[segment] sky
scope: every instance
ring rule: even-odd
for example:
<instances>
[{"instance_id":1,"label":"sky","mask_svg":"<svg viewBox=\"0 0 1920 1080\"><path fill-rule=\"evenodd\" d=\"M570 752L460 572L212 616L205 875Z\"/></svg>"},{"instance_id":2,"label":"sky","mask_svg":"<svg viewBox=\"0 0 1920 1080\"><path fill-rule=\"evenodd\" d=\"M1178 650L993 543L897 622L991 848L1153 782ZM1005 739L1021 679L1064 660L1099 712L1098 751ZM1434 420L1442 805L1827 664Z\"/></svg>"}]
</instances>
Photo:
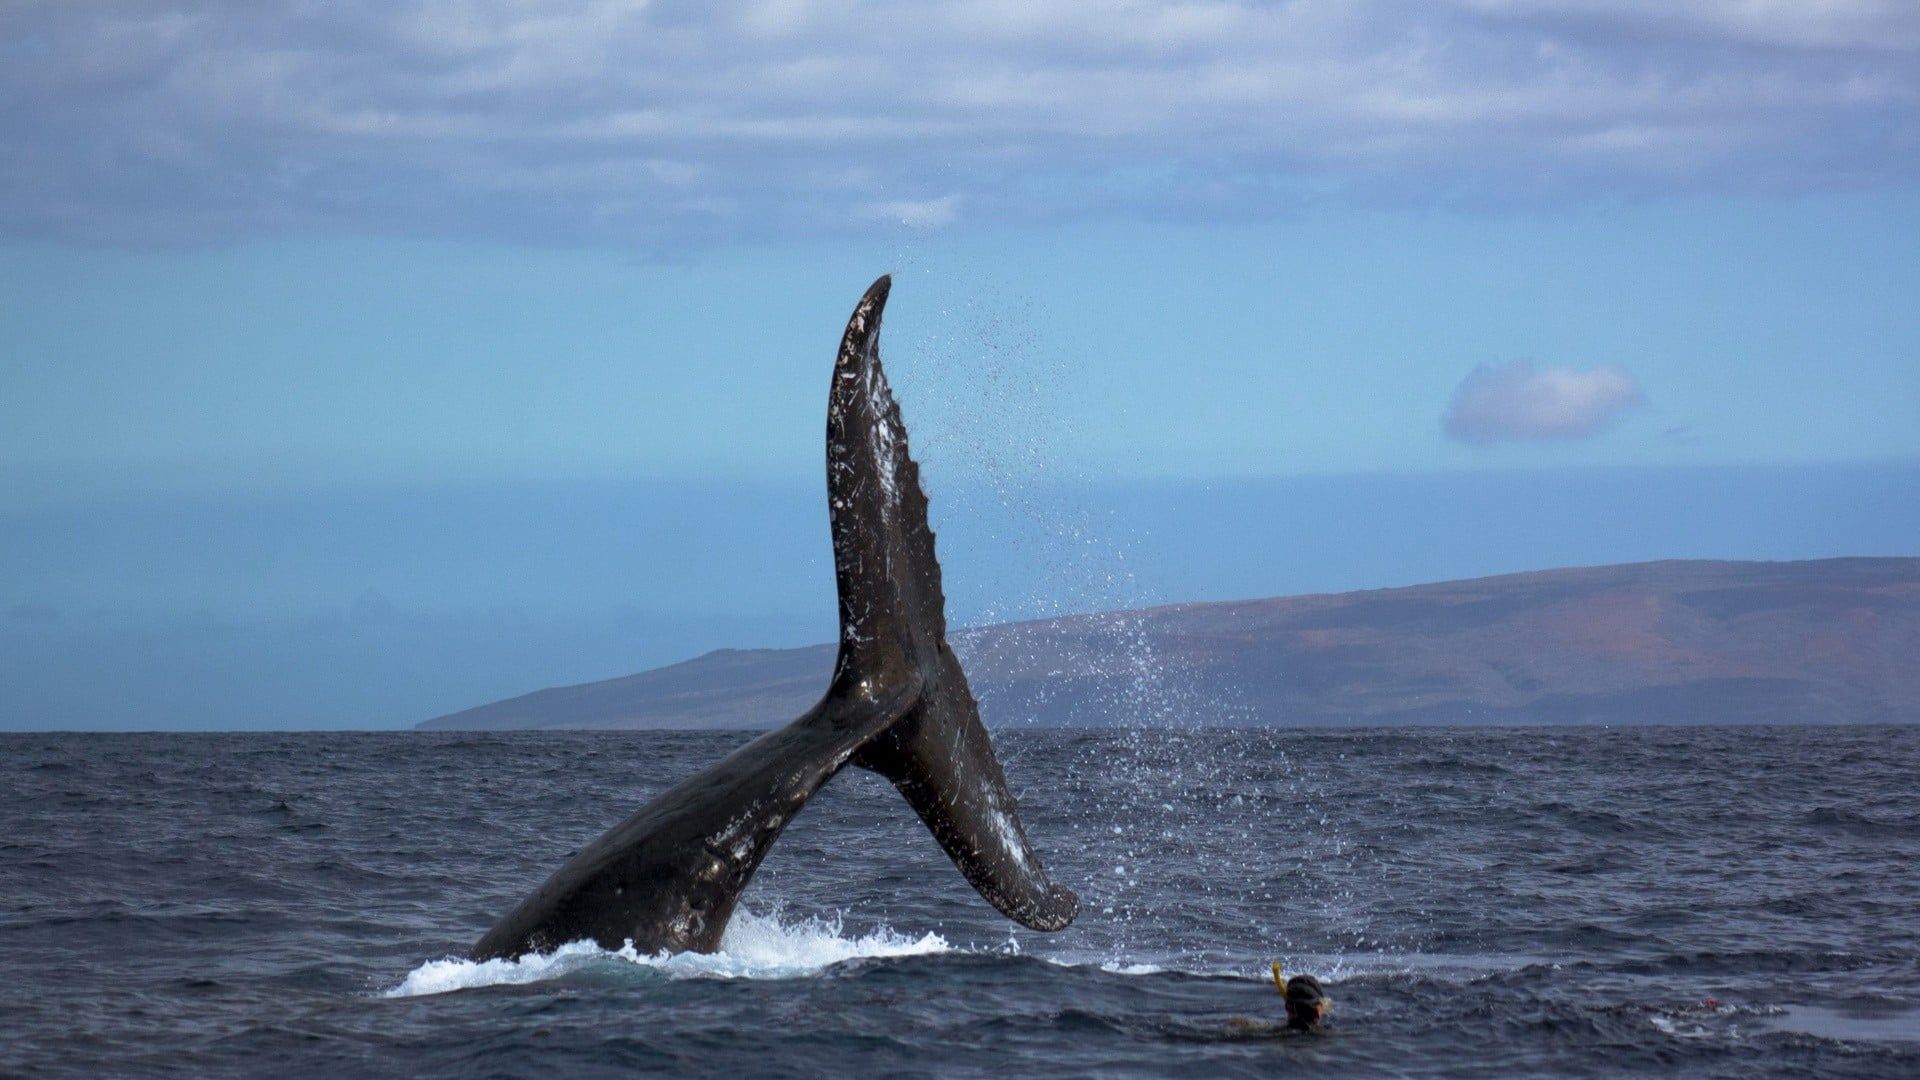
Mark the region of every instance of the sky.
<instances>
[{"instance_id":1,"label":"sky","mask_svg":"<svg viewBox=\"0 0 1920 1080\"><path fill-rule=\"evenodd\" d=\"M845 314L874 275L895 273L885 355L929 481L957 619L978 622L1152 602L1320 591L1638 558L1920 553L1920 9L1875 0L1430 0L1420 3L1073 3L213 2L17 0L0 11L0 727L387 727L547 685L622 674L723 646L804 644L833 634L820 469L825 372Z\"/></svg>"}]
</instances>

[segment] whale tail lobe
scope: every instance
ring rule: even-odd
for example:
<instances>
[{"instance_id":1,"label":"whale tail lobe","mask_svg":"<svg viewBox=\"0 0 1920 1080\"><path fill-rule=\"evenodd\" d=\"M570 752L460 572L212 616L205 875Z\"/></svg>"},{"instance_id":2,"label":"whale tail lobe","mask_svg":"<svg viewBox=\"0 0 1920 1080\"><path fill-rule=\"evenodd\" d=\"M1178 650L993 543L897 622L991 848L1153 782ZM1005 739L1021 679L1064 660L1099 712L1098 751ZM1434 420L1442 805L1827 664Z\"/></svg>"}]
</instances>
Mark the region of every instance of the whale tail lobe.
<instances>
[{"instance_id":1,"label":"whale tail lobe","mask_svg":"<svg viewBox=\"0 0 1920 1080\"><path fill-rule=\"evenodd\" d=\"M852 763L879 773L895 784L975 890L1005 915L1035 930L1061 930L1073 920L1079 903L1071 891L1052 882L1028 839L961 666L947 641L941 575L917 465L910 456L906 431L878 356L881 317L892 282L883 276L862 297L847 325L833 371L827 426L828 488L841 622L839 653L830 696L872 697L888 686L920 684L916 703L853 754Z\"/></svg>"}]
</instances>

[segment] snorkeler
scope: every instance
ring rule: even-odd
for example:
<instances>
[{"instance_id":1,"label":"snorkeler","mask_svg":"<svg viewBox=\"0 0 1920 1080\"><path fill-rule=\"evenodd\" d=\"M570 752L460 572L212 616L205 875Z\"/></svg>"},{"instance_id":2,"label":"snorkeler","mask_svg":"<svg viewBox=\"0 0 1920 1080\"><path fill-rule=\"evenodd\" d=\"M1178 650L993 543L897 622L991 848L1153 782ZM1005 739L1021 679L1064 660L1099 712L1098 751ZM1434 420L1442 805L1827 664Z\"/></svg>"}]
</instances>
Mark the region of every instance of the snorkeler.
<instances>
[{"instance_id":1,"label":"snorkeler","mask_svg":"<svg viewBox=\"0 0 1920 1080\"><path fill-rule=\"evenodd\" d=\"M1284 978L1280 963L1275 961L1271 963L1272 978L1276 989L1284 999L1288 1031L1318 1033L1326 1014L1331 1011L1333 1002L1316 978L1307 974L1296 975L1290 979Z\"/></svg>"},{"instance_id":2,"label":"snorkeler","mask_svg":"<svg viewBox=\"0 0 1920 1080\"><path fill-rule=\"evenodd\" d=\"M1276 961L1271 964L1273 984L1282 997L1285 1005L1286 1021L1284 1026L1272 1022L1239 1017L1229 1018L1226 1035L1230 1038L1270 1037L1274 1035L1324 1034L1322 1024L1332 1009L1333 999L1327 995L1321 983L1313 975L1301 974L1288 978L1284 976L1280 963Z\"/></svg>"}]
</instances>

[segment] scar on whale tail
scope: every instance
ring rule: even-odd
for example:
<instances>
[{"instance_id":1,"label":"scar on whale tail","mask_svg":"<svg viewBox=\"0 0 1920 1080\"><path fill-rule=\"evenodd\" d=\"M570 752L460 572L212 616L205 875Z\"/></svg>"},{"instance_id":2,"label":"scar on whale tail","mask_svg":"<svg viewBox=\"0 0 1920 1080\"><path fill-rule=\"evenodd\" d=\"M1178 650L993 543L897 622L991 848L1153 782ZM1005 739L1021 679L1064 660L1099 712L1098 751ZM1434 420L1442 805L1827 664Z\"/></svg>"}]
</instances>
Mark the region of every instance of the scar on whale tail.
<instances>
[{"instance_id":1,"label":"scar on whale tail","mask_svg":"<svg viewBox=\"0 0 1920 1080\"><path fill-rule=\"evenodd\" d=\"M864 294L847 324L832 375L827 428L828 491L841 624L838 660L821 702L785 727L760 736L718 763L669 789L573 857L484 936L470 952L475 959L510 957L586 938L612 949L630 941L640 952L714 951L744 889L774 841L819 787L849 763L877 772L895 784L975 890L1007 916L1035 930L1064 929L1078 912L1075 894L1051 881L1030 844L957 658L947 644L941 576L917 466L910 456L905 428L880 364L878 335L891 280L883 275Z\"/></svg>"}]
</instances>

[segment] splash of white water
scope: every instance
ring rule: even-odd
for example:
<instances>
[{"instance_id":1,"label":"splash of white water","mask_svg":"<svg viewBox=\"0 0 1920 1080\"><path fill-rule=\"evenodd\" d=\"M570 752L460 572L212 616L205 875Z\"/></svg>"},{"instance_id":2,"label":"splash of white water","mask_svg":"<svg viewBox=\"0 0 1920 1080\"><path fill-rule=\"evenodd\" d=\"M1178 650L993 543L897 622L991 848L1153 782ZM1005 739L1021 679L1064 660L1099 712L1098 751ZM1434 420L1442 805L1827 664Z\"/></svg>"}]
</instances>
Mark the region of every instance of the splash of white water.
<instances>
[{"instance_id":1,"label":"splash of white water","mask_svg":"<svg viewBox=\"0 0 1920 1080\"><path fill-rule=\"evenodd\" d=\"M784 923L776 916L740 911L731 922L716 954L640 954L630 945L610 951L588 941L572 942L547 953L531 953L518 958L481 961L451 958L422 963L383 996L412 997L494 985L515 985L549 980L579 971L629 963L673 978L790 978L814 975L832 965L859 958L931 955L953 951L943 937L931 931L915 939L883 927L859 936L845 935L839 918L810 918Z\"/></svg>"}]
</instances>

